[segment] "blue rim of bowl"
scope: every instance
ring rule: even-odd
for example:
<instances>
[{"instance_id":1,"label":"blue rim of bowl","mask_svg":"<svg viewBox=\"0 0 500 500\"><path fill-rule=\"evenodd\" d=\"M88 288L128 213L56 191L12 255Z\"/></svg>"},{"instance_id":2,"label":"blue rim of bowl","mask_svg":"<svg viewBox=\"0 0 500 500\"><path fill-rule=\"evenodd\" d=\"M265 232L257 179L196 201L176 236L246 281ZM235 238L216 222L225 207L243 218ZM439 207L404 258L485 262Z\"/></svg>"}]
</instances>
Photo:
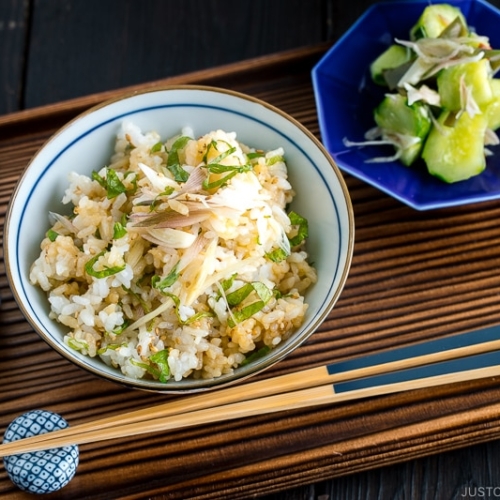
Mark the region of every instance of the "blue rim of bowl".
<instances>
[{"instance_id":1,"label":"blue rim of bowl","mask_svg":"<svg viewBox=\"0 0 500 500\"><path fill-rule=\"evenodd\" d=\"M132 379L123 375L108 373L104 375L95 367L87 362L86 357L78 358L71 357L68 351L55 342L45 326L29 303L24 280L22 278L22 266L19 261L20 231L16 232L14 267L24 297L30 306L28 310L13 286L14 281L11 275L13 270L7 265L7 275L17 302L27 320L47 343L71 362L99 376L129 387L158 392L191 392L210 389L241 381L275 364L308 338L318 327L334 306L345 284L352 260L354 241L354 222L353 211L348 190L337 166L322 144L314 137L310 131L292 117L275 107L261 100L233 91L207 86L182 85L163 87L127 94L104 102L85 111L66 124L47 141L40 149L60 135L74 122L92 112L110 105L118 101L150 93L177 90L190 90L214 92L227 94L262 105L289 121L310 139L321 152L332 168L342 191L348 217L348 237L346 257L343 267L340 257L340 245L337 250L337 268L329 286L327 297L319 308L320 314L301 327L302 332L300 336L293 335L274 350L267 356L244 367L239 367L231 374L208 380L189 379L178 382L170 381L166 384L146 379ZM309 161L324 181L324 176L303 148L274 127L252 115L219 106L185 103L177 103L137 108L105 120L81 133L58 151L47 164L36 180L33 187L25 200L20 216L20 226L25 215L26 207L40 181L56 160L70 147L94 131L114 121L149 110L182 107L204 108L215 109L241 116L264 125L294 145ZM36 153L21 176L9 204L6 219L5 242L9 240L8 236L11 207L15 204L20 187L27 176L27 171L39 154ZM335 210L339 231L342 232L337 201L327 182L325 184ZM6 264L11 260L7 243L3 244ZM341 273L336 292L332 290L340 271Z\"/></svg>"}]
</instances>

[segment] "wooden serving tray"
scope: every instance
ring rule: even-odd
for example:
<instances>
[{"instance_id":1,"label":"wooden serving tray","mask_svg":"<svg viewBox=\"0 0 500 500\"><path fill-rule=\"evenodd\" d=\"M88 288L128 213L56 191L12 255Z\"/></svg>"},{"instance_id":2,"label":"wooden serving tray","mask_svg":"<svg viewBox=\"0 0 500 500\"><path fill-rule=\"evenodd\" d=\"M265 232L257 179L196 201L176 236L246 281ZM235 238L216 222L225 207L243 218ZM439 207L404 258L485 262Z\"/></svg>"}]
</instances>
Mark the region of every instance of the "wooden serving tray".
<instances>
[{"instance_id":1,"label":"wooden serving tray","mask_svg":"<svg viewBox=\"0 0 500 500\"><path fill-rule=\"evenodd\" d=\"M72 482L49 498L88 499L241 499L265 494L498 438L500 434L500 386L493 378L339 404L321 406L157 434L80 446L80 465ZM351 271L344 290L334 310L308 342L266 373L261 378L352 358L500 323L500 202L496 201L419 213L349 175L345 176L355 211L356 241ZM173 400L172 396L129 390L86 373L50 349L25 321L9 289L3 260L0 271L0 432L23 412L40 408L58 412L73 425L97 418ZM251 94L286 111L319 136L310 71L328 46L310 47L155 82L135 88L184 83L215 85ZM3 222L10 195L21 172L35 152L56 129L88 107L122 93L122 89L0 117L0 209ZM0 498L32 498L12 485L3 466L0 470Z\"/></svg>"}]
</instances>

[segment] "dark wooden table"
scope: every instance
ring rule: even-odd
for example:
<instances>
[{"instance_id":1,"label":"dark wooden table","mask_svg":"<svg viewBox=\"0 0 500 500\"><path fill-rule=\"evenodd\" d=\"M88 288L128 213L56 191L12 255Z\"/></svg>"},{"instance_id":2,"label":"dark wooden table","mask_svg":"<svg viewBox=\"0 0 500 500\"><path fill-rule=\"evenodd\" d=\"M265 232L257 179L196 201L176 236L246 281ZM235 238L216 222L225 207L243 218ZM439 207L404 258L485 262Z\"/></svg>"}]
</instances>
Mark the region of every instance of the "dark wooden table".
<instances>
[{"instance_id":1,"label":"dark wooden table","mask_svg":"<svg viewBox=\"0 0 500 500\"><path fill-rule=\"evenodd\" d=\"M182 0L0 0L0 183L1 223L9 197L24 164L50 133L76 113L125 87L151 85L155 82L214 84L248 92L283 108L319 135L308 69L373 1L347 2L338 0ZM429 391L423 391L312 412L293 412L277 422L285 428L284 439L268 437L269 444L219 442L226 460L203 447L218 441L193 432L186 456L213 461L213 479L227 484L211 487L189 470L178 472L187 489L175 488L175 481L144 473L144 467L161 467L134 442L122 448L87 447L87 460L77 473L81 482L103 481L100 495L83 493L69 486L53 498L259 498L267 500L404 499L500 498L499 383L494 379ZM367 352L499 323L500 257L498 231L500 203L494 202L421 214L346 175L355 210L357 233L352 272L338 306L308 346L270 373L286 372L301 366L304 353L317 363L330 360L324 348L333 349L335 358L346 359ZM0 270L0 381L0 431L21 411L44 403L79 421L99 413L99 408L81 409L71 394L71 383L43 372L48 363L63 371L67 363L47 348L25 322L11 296L2 260ZM106 402L97 392L111 388L71 367L69 379L82 377L88 399L101 402L103 413L126 408L130 393L121 389ZM44 393L34 392L30 368L15 362L17 350L29 354ZM11 487L2 468L0 472L0 498L29 498ZM106 490L107 474L122 474L124 487ZM257 423L256 437L262 439L259 423L268 434L277 429L263 417ZM263 461L240 454L246 449L264 454ZM238 438L234 425L216 427L215 435L233 431ZM152 402L151 395L135 395L140 405ZM181 446L173 438L164 442L174 448ZM345 454L336 461L332 456L332 449ZM139 462L127 461L121 454L128 454ZM167 460L155 446L158 460ZM311 436L324 442L307 443Z\"/></svg>"}]
</instances>

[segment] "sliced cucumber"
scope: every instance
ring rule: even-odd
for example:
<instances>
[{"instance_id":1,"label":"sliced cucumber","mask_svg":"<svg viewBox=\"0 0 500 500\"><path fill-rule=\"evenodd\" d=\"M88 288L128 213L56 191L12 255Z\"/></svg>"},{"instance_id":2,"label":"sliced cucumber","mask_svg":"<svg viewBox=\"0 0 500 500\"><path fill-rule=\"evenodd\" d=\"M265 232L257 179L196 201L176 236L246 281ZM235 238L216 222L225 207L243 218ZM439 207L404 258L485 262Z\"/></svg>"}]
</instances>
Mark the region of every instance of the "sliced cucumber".
<instances>
[{"instance_id":1,"label":"sliced cucumber","mask_svg":"<svg viewBox=\"0 0 500 500\"><path fill-rule=\"evenodd\" d=\"M485 113L487 117L488 121L488 127L493 130L500 128L500 79L494 78L490 79L490 84L492 92L492 99L485 107Z\"/></svg>"},{"instance_id":2,"label":"sliced cucumber","mask_svg":"<svg viewBox=\"0 0 500 500\"><path fill-rule=\"evenodd\" d=\"M438 118L438 126L431 129L424 146L422 156L427 166L429 173L448 183L452 183L468 179L480 173L485 169L486 163L484 151L484 137L487 126L487 118L485 114L478 114L471 118L468 113L463 112L457 120L450 120L451 112L444 111ZM455 123L451 126L445 125L451 121Z\"/></svg>"},{"instance_id":3,"label":"sliced cucumber","mask_svg":"<svg viewBox=\"0 0 500 500\"><path fill-rule=\"evenodd\" d=\"M467 25L466 20L460 9L448 4L434 4L426 7L415 25L410 29L410 38L413 40L417 40L421 38L438 38L444 30L458 17L465 26Z\"/></svg>"},{"instance_id":4,"label":"sliced cucumber","mask_svg":"<svg viewBox=\"0 0 500 500\"><path fill-rule=\"evenodd\" d=\"M500 49L492 49L486 37L481 36L468 27L466 19L459 7L444 3L432 4L428 3L408 35L411 41L419 43L407 43L397 40L373 61L369 68L373 82L387 87L387 93L382 101L374 110L374 119L378 128L371 133L365 144L393 144L397 153L389 157L379 157L373 161L400 161L409 167L420 157L424 161L430 174L448 183L462 181L479 174L486 168L486 145L497 143L490 130L500 129L500 78L496 79L492 76L500 67Z\"/></svg>"},{"instance_id":5,"label":"sliced cucumber","mask_svg":"<svg viewBox=\"0 0 500 500\"><path fill-rule=\"evenodd\" d=\"M420 138L418 141L411 143L407 146L401 150L401 155L398 160L406 166L411 166L420 156L423 146L423 142Z\"/></svg>"},{"instance_id":6,"label":"sliced cucumber","mask_svg":"<svg viewBox=\"0 0 500 500\"><path fill-rule=\"evenodd\" d=\"M427 135L431 124L431 120L427 108L418 101L409 106L406 96L399 94L386 94L381 103L375 108L374 115L375 121L380 128L405 135L423 138Z\"/></svg>"},{"instance_id":7,"label":"sliced cucumber","mask_svg":"<svg viewBox=\"0 0 500 500\"><path fill-rule=\"evenodd\" d=\"M480 107L485 105L491 101L493 96L490 83L491 79L491 68L488 59L482 59L478 61L460 64L444 69L440 72L437 78L437 86L441 101L441 106L445 109L451 111L459 111L464 105L461 98L461 80L463 79L466 86L470 89L472 98Z\"/></svg>"},{"instance_id":8,"label":"sliced cucumber","mask_svg":"<svg viewBox=\"0 0 500 500\"><path fill-rule=\"evenodd\" d=\"M402 144L408 145L401 148L401 155L400 159L402 163L408 166L412 164L419 155L424 141L431 127L431 119L427 108L418 101L409 106L406 96L400 94L386 94L381 103L375 108L374 115L375 122L384 133L394 136L398 136L402 138L400 148Z\"/></svg>"},{"instance_id":9,"label":"sliced cucumber","mask_svg":"<svg viewBox=\"0 0 500 500\"><path fill-rule=\"evenodd\" d=\"M410 60L411 56L411 52L408 48L401 45L393 44L386 49L380 56L376 58L370 66L370 72L373 81L379 85L387 86L387 81L384 77L384 72L387 70L396 68L404 64Z\"/></svg>"}]
</instances>

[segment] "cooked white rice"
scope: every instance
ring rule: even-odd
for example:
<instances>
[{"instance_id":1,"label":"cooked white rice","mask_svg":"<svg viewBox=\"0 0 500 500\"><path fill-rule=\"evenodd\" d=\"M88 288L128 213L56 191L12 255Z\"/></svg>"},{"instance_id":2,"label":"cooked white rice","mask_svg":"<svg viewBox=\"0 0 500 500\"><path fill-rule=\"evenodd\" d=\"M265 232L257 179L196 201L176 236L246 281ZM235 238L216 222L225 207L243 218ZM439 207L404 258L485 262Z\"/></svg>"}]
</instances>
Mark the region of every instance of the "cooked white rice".
<instances>
[{"instance_id":1,"label":"cooked white rice","mask_svg":"<svg viewBox=\"0 0 500 500\"><path fill-rule=\"evenodd\" d=\"M52 227L41 243L41 254L32 267L29 280L47 292L50 305L50 317L69 328L63 342L87 356L98 356L130 377L178 381L186 377L213 378L229 373L253 356L260 355L277 346L302 324L307 305L304 301L304 291L316 281L316 272L308 262L304 247L306 220L286 210L294 195L281 148L267 152L257 151L238 142L235 134L217 130L195 140L187 128L179 135L164 141L154 132L144 133L133 123L124 123L108 166L89 176L72 172L62 203L72 205L72 217L50 213Z\"/></svg>"}]
</instances>

